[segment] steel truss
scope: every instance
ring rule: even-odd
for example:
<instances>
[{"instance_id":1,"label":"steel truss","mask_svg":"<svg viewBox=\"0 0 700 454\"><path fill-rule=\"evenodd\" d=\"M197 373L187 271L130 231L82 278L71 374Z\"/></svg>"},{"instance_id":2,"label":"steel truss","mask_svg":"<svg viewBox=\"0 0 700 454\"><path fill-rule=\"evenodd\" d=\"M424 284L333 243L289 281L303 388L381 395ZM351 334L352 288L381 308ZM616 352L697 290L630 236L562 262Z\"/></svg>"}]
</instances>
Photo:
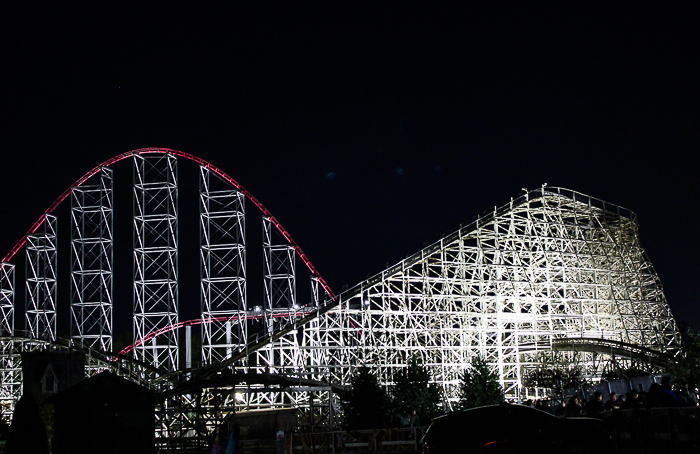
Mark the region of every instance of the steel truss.
<instances>
[{"instance_id":1,"label":"steel truss","mask_svg":"<svg viewBox=\"0 0 700 454\"><path fill-rule=\"evenodd\" d=\"M572 339L595 339L612 345L640 346L672 357L681 343L659 279L640 244L636 217L633 212L572 191L548 187L531 191L352 288L331 301L321 290L318 279L312 278L312 302L300 309L296 291L295 249L287 233L276 235L277 222L263 209L264 302L258 310L248 310L244 191L224 185L219 190L215 167L200 167L200 227L202 352L204 363L230 365L235 357L246 372L264 372L315 380L319 386L283 385L254 385L234 388L232 383L165 400L159 413L160 434L186 436L200 422L211 428L223 413L238 409L297 407L308 409L309 420L325 420L334 413L334 395L322 384L345 385L360 363L373 367L384 386L392 385L394 373L415 356L431 369L433 381L442 387L448 402L454 402L460 374L477 355L484 357L498 374L509 398L519 398L531 392L522 385L527 370L542 363L543 353L554 351ZM163 391L175 386L167 374L154 373L154 369L178 370L178 336L170 327L178 325L178 207L177 162L174 153L131 153L134 160L134 340L151 339L135 348L134 357L146 364L123 365L120 359L108 367L123 367L131 379ZM73 242L72 337L87 348L106 349L111 330L111 295L112 206L111 171L100 170L100 185L73 188ZM33 338L56 339L56 218L46 213L26 240L26 285L25 322ZM2 386L0 397L3 417L8 416L21 391L20 349L11 338L1 338ZM561 362L580 365L587 377L594 379L612 368L643 367L642 361L593 351L561 351ZM4 262L0 266L0 330L14 335L14 267ZM101 282L80 281L91 273L100 276ZM85 364L108 363L97 354ZM89 307L81 304L97 301L94 312L85 314ZM185 381L192 371L181 371L179 377ZM95 337L88 336L97 325Z\"/></svg>"},{"instance_id":2,"label":"steel truss","mask_svg":"<svg viewBox=\"0 0 700 454\"><path fill-rule=\"evenodd\" d=\"M16 405L22 394L22 379L21 352L17 349L12 337L7 338L0 338L0 378L2 385L0 388L0 416L6 423L10 423Z\"/></svg>"},{"instance_id":3,"label":"steel truss","mask_svg":"<svg viewBox=\"0 0 700 454\"><path fill-rule=\"evenodd\" d=\"M211 364L222 360L243 349L247 342L246 294L245 198L243 193L235 189L213 190L211 184L222 183L206 166L200 166L200 239L202 339L202 357L204 364Z\"/></svg>"},{"instance_id":4,"label":"steel truss","mask_svg":"<svg viewBox=\"0 0 700 454\"><path fill-rule=\"evenodd\" d=\"M0 417L8 424L11 420L15 405L21 396L22 375L21 370L21 356L14 350L12 342L3 341L2 337L11 339L14 335L14 307L15 285L15 265L8 263L0 263L0 318L0 364Z\"/></svg>"},{"instance_id":5,"label":"steel truss","mask_svg":"<svg viewBox=\"0 0 700 454\"><path fill-rule=\"evenodd\" d=\"M278 408L295 408L300 410L300 425L329 426L334 425L338 402L330 386L298 386L294 387L284 386L266 386L250 385L248 386L240 386L235 388L235 402L236 411L251 411Z\"/></svg>"},{"instance_id":6,"label":"steel truss","mask_svg":"<svg viewBox=\"0 0 700 454\"><path fill-rule=\"evenodd\" d=\"M286 322L294 318L296 313L299 309L296 292L296 279L295 256L294 248L282 239L274 227L269 217L262 217L263 232L264 286L265 303L264 316L266 334L272 334ZM296 330L289 335L282 338L256 353L257 358L255 362L261 372L285 373L289 367L296 371L295 364L299 363L299 345Z\"/></svg>"},{"instance_id":7,"label":"steel truss","mask_svg":"<svg viewBox=\"0 0 700 454\"><path fill-rule=\"evenodd\" d=\"M262 217L263 225L264 278L265 282L265 295L266 311L280 309L284 310L295 309L296 301L295 268L295 254L294 247L283 241L276 239L277 233L269 217Z\"/></svg>"},{"instance_id":8,"label":"steel truss","mask_svg":"<svg viewBox=\"0 0 700 454\"><path fill-rule=\"evenodd\" d=\"M15 266L10 263L0 263L0 336L12 336L14 332L14 311L15 289Z\"/></svg>"},{"instance_id":9,"label":"steel truss","mask_svg":"<svg viewBox=\"0 0 700 454\"><path fill-rule=\"evenodd\" d=\"M328 370L327 365L329 360L327 351L323 349L321 329L318 316L303 327L302 334L302 345L310 349L306 360L305 371L310 373L312 379L320 380L328 378ZM318 310L321 302L325 299L325 295L321 294L322 289L317 278L311 276L311 290L312 300L311 304L314 310Z\"/></svg>"},{"instance_id":10,"label":"steel truss","mask_svg":"<svg viewBox=\"0 0 700 454\"><path fill-rule=\"evenodd\" d=\"M308 307L302 310L297 300L296 281L295 250L276 230L270 218L264 215L262 219L263 235L264 283L265 307L257 308L249 314L255 320L260 315L263 323L262 332L257 333L258 337L251 339L254 343L260 336L268 336L293 323L301 313L308 313ZM299 372L300 352L300 338L303 332L293 329L291 333L254 352L248 360L248 366L258 373L293 374ZM238 397L235 403L239 411L246 410L292 407L308 407L309 394L307 389L282 386L238 386L236 392ZM317 288L319 280L315 280Z\"/></svg>"},{"instance_id":11,"label":"steel truss","mask_svg":"<svg viewBox=\"0 0 700 454\"><path fill-rule=\"evenodd\" d=\"M57 258L57 220L55 216L44 214L41 225L34 234L27 235L26 252L26 276L25 323L31 337L41 339L56 340L56 292L57 276L56 272Z\"/></svg>"},{"instance_id":12,"label":"steel truss","mask_svg":"<svg viewBox=\"0 0 700 454\"><path fill-rule=\"evenodd\" d=\"M134 327L133 336L134 342L145 337L150 333L178 323L178 238L177 215L178 190L177 183L177 158L169 154L134 154ZM157 367L173 370L178 369L178 340L176 331L172 330L152 338L151 342L140 344L133 349L135 358Z\"/></svg>"},{"instance_id":13,"label":"steel truss","mask_svg":"<svg viewBox=\"0 0 700 454\"><path fill-rule=\"evenodd\" d=\"M555 338L601 338L637 345L673 355L680 345L679 334L664 295L660 281L639 242L636 215L627 210L569 190L545 187L529 192L509 204L479 217L476 221L340 295L340 305L317 319L318 327L308 324L309 332L290 366L310 376L322 371L329 383L347 384L356 366L363 364L373 367L384 385L392 384L394 373L415 356L431 369L433 381L442 387L449 402L456 400L459 376L475 356L483 356L498 375L508 398L521 398L523 371L534 364L539 352L551 351ZM578 357L591 377L599 376L607 356L581 352ZM321 368L317 367L319 355L325 355ZM288 335L290 344L297 339Z\"/></svg>"},{"instance_id":14,"label":"steel truss","mask_svg":"<svg viewBox=\"0 0 700 454\"><path fill-rule=\"evenodd\" d=\"M71 240L72 244L71 265L72 275L71 296L71 337L77 345L108 351L112 350L113 241L113 170L104 167L100 169L98 184L73 187L71 193Z\"/></svg>"}]
</instances>

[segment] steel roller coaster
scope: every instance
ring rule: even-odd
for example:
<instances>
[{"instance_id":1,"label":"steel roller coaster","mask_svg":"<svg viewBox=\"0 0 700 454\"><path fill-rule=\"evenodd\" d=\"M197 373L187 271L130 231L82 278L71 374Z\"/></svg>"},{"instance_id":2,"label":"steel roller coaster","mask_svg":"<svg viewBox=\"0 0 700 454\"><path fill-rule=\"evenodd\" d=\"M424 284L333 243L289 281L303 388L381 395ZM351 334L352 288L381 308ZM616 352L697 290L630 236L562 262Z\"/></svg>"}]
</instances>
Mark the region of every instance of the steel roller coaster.
<instances>
[{"instance_id":1,"label":"steel roller coaster","mask_svg":"<svg viewBox=\"0 0 700 454\"><path fill-rule=\"evenodd\" d=\"M680 338L659 279L639 241L636 215L631 211L567 189L544 187L525 192L505 205L477 216L473 222L336 296L289 233L261 203L226 173L201 158L175 150L153 148L136 150L113 157L88 172L58 198L4 258L0 266L1 415L9 420L22 391L21 353L39 350L74 350L86 355L86 375L109 369L166 396L157 412L159 437L206 436L227 411L294 407L306 410L308 423L330 423L338 409L334 392L346 385L355 367L363 363L374 369L383 385L391 385L394 373L415 357L430 368L432 380L442 388L445 408L455 402L459 376L475 356L483 356L498 375L508 398L518 399L539 393L523 382L528 370L548 361L579 364L591 381L614 369L662 370L679 350ZM112 164L128 159L133 160L133 259L132 344L118 353L113 352L114 193ZM179 321L178 157L199 165L199 204L200 316L192 320ZM64 306L57 305L57 206L70 199L70 302ZM247 257L256 250L263 262L261 303L251 304ZM251 247L246 228L256 215L262 225L261 242ZM59 336L58 309L70 310L70 333ZM18 291L14 261L21 257L25 265L23 292ZM200 327L199 361L192 361L192 326ZM311 286L307 297L297 293L297 279L307 273ZM246 210L246 202L259 209L253 217ZM15 322L23 322L24 331L15 330Z\"/></svg>"}]
</instances>

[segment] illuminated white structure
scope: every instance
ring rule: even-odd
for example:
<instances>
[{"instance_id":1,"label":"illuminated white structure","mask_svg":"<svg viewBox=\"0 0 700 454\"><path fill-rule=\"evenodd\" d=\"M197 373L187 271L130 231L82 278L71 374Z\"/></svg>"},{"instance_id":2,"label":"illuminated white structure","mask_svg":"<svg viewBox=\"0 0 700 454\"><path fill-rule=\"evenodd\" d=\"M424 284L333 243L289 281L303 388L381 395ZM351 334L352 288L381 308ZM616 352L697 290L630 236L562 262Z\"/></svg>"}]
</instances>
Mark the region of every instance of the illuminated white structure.
<instances>
[{"instance_id":1,"label":"illuminated white structure","mask_svg":"<svg viewBox=\"0 0 700 454\"><path fill-rule=\"evenodd\" d=\"M21 352L39 349L83 349L93 371L108 368L168 395L159 417L160 434L191 434L193 429L212 428L219 416L234 409L309 407L325 422L333 417L332 393L347 383L358 364L373 367L384 385L391 385L395 372L416 356L430 369L433 382L442 387L448 402L455 400L459 376L475 356L482 356L498 374L508 397L515 400L533 392L522 385L528 370L543 361L543 355L555 351L565 361L578 363L591 380L606 372L632 367L651 371L662 369L677 352L681 341L659 280L639 241L637 219L631 211L566 189L542 187L478 217L474 222L336 296L291 236L261 203L223 171L202 159L179 151L153 148L132 151L113 157L87 173L55 201L0 263L0 343L0 416L9 419L21 394ZM108 351L112 345L113 229L112 163L133 160L133 296L132 313L134 344L124 349L118 361ZM199 164L199 214L199 232L201 314L193 320L179 321L179 283L178 188L195 188L193 184L178 185L178 157ZM51 213L72 193L71 341L63 341L56 324L56 217ZM17 302L14 259L25 248L25 302ZM201 365L192 362L190 333L196 324L201 324ZM186 327L185 362L179 364L179 328ZM29 334L15 332L14 316L23 317ZM246 239L250 225L261 228L262 236ZM305 296L302 273L311 278L311 291ZM250 270L246 262L257 255L262 266ZM99 174L99 184L85 184ZM246 202L259 209L246 211Z\"/></svg>"},{"instance_id":2,"label":"illuminated white structure","mask_svg":"<svg viewBox=\"0 0 700 454\"><path fill-rule=\"evenodd\" d=\"M0 263L0 336L12 336L14 332L14 320L15 266L9 263Z\"/></svg>"},{"instance_id":3,"label":"illuminated white structure","mask_svg":"<svg viewBox=\"0 0 700 454\"><path fill-rule=\"evenodd\" d=\"M26 236L25 284L25 325L32 338L56 340L56 317L57 251L57 222L55 216L44 214L38 233Z\"/></svg>"},{"instance_id":4,"label":"illuminated white structure","mask_svg":"<svg viewBox=\"0 0 700 454\"><path fill-rule=\"evenodd\" d=\"M374 368L383 383L390 384L395 371L416 356L431 369L434 381L442 386L449 400L455 398L459 375L475 356L483 356L498 373L507 397L521 397L524 370L535 365L542 352L576 349L579 353L567 353L569 360L578 361L589 377L596 378L613 358L618 367L625 364L648 368L675 354L681 340L662 290L661 283L639 242L637 220L633 212L569 190L545 187L529 192L506 205L478 217L476 221L341 294L335 307L305 326L300 362L276 365L283 372L309 375L335 383L347 383L356 366L364 364Z\"/></svg>"},{"instance_id":5,"label":"illuminated white structure","mask_svg":"<svg viewBox=\"0 0 700 454\"><path fill-rule=\"evenodd\" d=\"M200 166L200 251L202 338L202 356L204 364L211 364L219 361L244 348L247 336L246 313L246 260L245 237L245 198L243 192L230 188L205 166ZM217 190L211 186L218 183L226 188Z\"/></svg>"},{"instance_id":6,"label":"illuminated white structure","mask_svg":"<svg viewBox=\"0 0 700 454\"><path fill-rule=\"evenodd\" d=\"M112 170L104 167L99 173L99 183L74 187L71 193L71 338L79 345L106 351L112 351L112 342L113 232L113 211Z\"/></svg>"},{"instance_id":7,"label":"illuminated white structure","mask_svg":"<svg viewBox=\"0 0 700 454\"><path fill-rule=\"evenodd\" d=\"M177 173L177 157L167 154L134 154L133 215L134 227L133 246L134 266L133 337L135 342L146 338L150 333L165 329L178 323L178 255L177 202L178 198ZM178 338L174 331L164 331L162 336L152 338L150 343L142 343L134 348L135 358L156 366L174 370L178 369Z\"/></svg>"}]
</instances>

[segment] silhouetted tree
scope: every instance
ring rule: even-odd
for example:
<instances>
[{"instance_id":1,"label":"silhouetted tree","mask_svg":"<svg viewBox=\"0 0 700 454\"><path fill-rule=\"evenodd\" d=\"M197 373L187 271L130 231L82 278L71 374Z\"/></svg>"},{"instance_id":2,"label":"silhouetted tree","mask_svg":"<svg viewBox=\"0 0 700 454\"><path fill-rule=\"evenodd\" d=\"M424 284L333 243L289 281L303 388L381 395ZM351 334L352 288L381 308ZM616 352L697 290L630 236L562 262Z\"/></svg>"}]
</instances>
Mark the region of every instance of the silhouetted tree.
<instances>
[{"instance_id":1,"label":"silhouetted tree","mask_svg":"<svg viewBox=\"0 0 700 454\"><path fill-rule=\"evenodd\" d=\"M537 365L533 368L525 372L523 382L526 386L552 390L558 396L563 397L565 389L576 388L582 385L585 381L583 376L581 367L570 363L568 359L558 352L544 352L539 355L535 361Z\"/></svg>"},{"instance_id":2,"label":"silhouetted tree","mask_svg":"<svg viewBox=\"0 0 700 454\"><path fill-rule=\"evenodd\" d=\"M346 428L352 430L379 428L383 426L388 416L388 408L389 400L387 392L381 386L377 378L367 366L360 366L350 380L350 389L340 394L343 410L343 423Z\"/></svg>"},{"instance_id":3,"label":"silhouetted tree","mask_svg":"<svg viewBox=\"0 0 700 454\"><path fill-rule=\"evenodd\" d=\"M677 380L684 383L690 390L700 387L700 332L686 326L682 333L682 349L680 355L677 357L676 362L669 367L669 372L675 376Z\"/></svg>"},{"instance_id":4,"label":"silhouetted tree","mask_svg":"<svg viewBox=\"0 0 700 454\"><path fill-rule=\"evenodd\" d=\"M407 367L399 370L394 377L394 385L392 389L393 403L395 410L399 415L410 416L414 410L415 410L420 419L420 425L427 425L432 418L440 414L439 405L441 401L441 393L439 388L434 384L430 383L430 373L426 367L418 363L417 359L413 358Z\"/></svg>"},{"instance_id":5,"label":"silhouetted tree","mask_svg":"<svg viewBox=\"0 0 700 454\"><path fill-rule=\"evenodd\" d=\"M488 365L484 359L480 357L475 357L467 368L463 372L460 378L459 397L457 408L464 409L487 405L496 404L504 401L504 394L497 375L489 369Z\"/></svg>"}]
</instances>

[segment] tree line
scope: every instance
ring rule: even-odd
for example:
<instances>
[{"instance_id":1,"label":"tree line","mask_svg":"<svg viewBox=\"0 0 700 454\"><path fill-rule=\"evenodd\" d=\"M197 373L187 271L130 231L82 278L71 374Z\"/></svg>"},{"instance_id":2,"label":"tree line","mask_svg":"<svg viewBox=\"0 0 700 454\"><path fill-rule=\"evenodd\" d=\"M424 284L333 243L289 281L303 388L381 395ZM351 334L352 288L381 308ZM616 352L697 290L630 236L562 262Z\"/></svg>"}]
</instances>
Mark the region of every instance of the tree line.
<instances>
[{"instance_id":1,"label":"tree line","mask_svg":"<svg viewBox=\"0 0 700 454\"><path fill-rule=\"evenodd\" d=\"M406 367L399 369L393 377L394 384L384 388L370 367L364 365L357 368L350 381L349 389L340 395L343 411L342 421L345 429L350 430L373 429L404 426L413 427L429 424L432 418L448 411L442 389L430 381L429 369L414 357ZM504 394L497 375L491 371L483 358L476 357L460 375L458 402L452 406L456 409L463 409L504 402Z\"/></svg>"}]
</instances>

